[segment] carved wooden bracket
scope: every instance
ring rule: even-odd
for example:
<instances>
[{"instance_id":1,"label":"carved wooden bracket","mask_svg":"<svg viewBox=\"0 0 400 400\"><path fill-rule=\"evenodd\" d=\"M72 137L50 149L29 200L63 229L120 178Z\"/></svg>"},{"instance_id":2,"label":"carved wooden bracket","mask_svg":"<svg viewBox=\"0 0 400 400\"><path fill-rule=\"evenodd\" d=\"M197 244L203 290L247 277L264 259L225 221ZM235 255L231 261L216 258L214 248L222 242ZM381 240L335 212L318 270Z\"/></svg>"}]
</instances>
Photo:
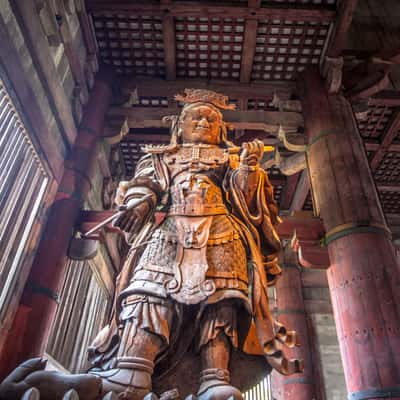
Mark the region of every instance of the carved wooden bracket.
<instances>
[{"instance_id":1,"label":"carved wooden bracket","mask_svg":"<svg viewBox=\"0 0 400 400\"><path fill-rule=\"evenodd\" d=\"M343 66L344 62L342 57L335 58L326 56L324 62L322 66L321 74L325 79L325 83L328 93L334 94L339 92L342 86L342 76Z\"/></svg>"},{"instance_id":2,"label":"carved wooden bracket","mask_svg":"<svg viewBox=\"0 0 400 400\"><path fill-rule=\"evenodd\" d=\"M291 240L291 245L298 255L299 262L303 267L308 268L326 269L330 266L330 262L328 252L326 247L321 246L321 239L325 236L325 231L323 225L322 220L318 218L312 217L310 213L306 212L299 212L291 216L282 217L283 222L277 227L278 234L283 239L287 239Z\"/></svg>"},{"instance_id":3,"label":"carved wooden bracket","mask_svg":"<svg viewBox=\"0 0 400 400\"><path fill-rule=\"evenodd\" d=\"M307 148L307 145L303 143L295 143L290 141L290 137L281 125L280 124L277 136L282 141L285 148L291 151L296 152L306 152Z\"/></svg>"}]
</instances>

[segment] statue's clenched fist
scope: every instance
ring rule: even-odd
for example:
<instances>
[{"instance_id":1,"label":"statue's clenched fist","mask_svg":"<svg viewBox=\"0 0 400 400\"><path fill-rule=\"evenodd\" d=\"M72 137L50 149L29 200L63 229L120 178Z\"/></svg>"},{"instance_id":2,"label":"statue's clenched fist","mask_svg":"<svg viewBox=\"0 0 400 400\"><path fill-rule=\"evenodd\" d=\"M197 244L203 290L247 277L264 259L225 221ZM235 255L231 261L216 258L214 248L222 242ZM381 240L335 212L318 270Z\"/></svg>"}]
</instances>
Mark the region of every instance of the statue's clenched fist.
<instances>
[{"instance_id":1,"label":"statue's clenched fist","mask_svg":"<svg viewBox=\"0 0 400 400\"><path fill-rule=\"evenodd\" d=\"M264 150L264 143L257 139L251 142L246 142L242 144L242 151L240 157L240 164L245 165L252 167L257 166L263 156Z\"/></svg>"}]
</instances>

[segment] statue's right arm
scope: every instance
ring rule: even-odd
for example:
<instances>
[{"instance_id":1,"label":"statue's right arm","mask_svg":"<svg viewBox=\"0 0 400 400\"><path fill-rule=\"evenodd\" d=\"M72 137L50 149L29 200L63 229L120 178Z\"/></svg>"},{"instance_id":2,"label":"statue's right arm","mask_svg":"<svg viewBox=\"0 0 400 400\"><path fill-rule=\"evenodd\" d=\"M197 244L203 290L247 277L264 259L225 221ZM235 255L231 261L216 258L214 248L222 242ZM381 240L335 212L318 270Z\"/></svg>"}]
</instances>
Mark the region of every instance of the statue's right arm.
<instances>
[{"instance_id":1,"label":"statue's right arm","mask_svg":"<svg viewBox=\"0 0 400 400\"><path fill-rule=\"evenodd\" d=\"M145 156L139 161L133 178L129 181L121 181L117 190L115 204L121 209L128 207L133 202L138 203L134 208L130 209L114 220L113 225L118 227L125 232L134 233L139 231L142 226L153 216L157 202L161 192L161 189L154 175L154 169L152 165L151 157ZM137 202L143 198L144 202Z\"/></svg>"}]
</instances>

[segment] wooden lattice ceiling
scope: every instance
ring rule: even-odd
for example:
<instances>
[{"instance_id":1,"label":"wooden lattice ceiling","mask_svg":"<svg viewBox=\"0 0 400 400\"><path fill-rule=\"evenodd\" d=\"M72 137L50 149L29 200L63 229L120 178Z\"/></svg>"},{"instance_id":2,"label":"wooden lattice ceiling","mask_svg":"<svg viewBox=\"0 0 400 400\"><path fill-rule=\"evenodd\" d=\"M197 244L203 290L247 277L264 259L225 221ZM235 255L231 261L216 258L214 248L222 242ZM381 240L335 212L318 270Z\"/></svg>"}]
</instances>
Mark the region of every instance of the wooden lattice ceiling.
<instances>
[{"instance_id":1,"label":"wooden lattice ceiling","mask_svg":"<svg viewBox=\"0 0 400 400\"><path fill-rule=\"evenodd\" d=\"M173 100L174 82L187 82L187 86L194 86L202 83L225 82L227 89L236 93L229 96L241 111L281 111L276 101L276 95L282 101L296 99L293 85L299 72L309 65L320 65L326 56L335 57L341 54L349 55L349 50L345 48L346 38L357 1L311 0L170 1L86 0L86 6L92 17L101 61L113 65L119 74L126 79L140 83L142 79L149 79L145 90L138 91L128 106L139 110L160 110L160 114L166 115L179 109L180 105ZM363 139L385 212L389 214L399 213L400 175L400 98L398 89L391 87L391 91L351 101L357 106L360 101L366 106L364 112L357 116L357 122ZM131 175L136 161L140 155L140 145L148 142L159 143L168 141L167 130L143 129L132 129L121 143L121 153L127 177ZM311 195L307 194L308 186L301 183L300 174L287 178L272 169L270 174L275 186L276 197L285 210L289 208L297 190L306 191L300 196L302 209L312 209ZM235 141L258 135L258 131L238 131L233 133ZM273 85L269 89L259 89L269 84ZM166 84L159 85L160 79Z\"/></svg>"}]
</instances>

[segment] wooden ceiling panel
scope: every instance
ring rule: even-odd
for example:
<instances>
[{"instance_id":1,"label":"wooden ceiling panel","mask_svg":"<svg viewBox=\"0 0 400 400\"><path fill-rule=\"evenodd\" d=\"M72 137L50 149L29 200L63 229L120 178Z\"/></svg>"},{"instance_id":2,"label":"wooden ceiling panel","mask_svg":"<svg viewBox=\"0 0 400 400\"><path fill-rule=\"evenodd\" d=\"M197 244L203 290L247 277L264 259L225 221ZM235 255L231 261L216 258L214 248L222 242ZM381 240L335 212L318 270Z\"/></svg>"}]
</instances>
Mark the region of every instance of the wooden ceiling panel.
<instances>
[{"instance_id":1,"label":"wooden ceiling panel","mask_svg":"<svg viewBox=\"0 0 400 400\"><path fill-rule=\"evenodd\" d=\"M400 212L400 192L387 191L383 191L379 190L379 195L384 213L389 214L399 214Z\"/></svg>"},{"instance_id":2,"label":"wooden ceiling panel","mask_svg":"<svg viewBox=\"0 0 400 400\"><path fill-rule=\"evenodd\" d=\"M321 58L326 41L329 35L330 25L329 21L295 21L278 19L272 20L263 20L259 21L257 31L257 41L254 59L252 75L252 79L257 80L273 80L278 81L295 79L298 72L302 71L308 65L313 64L317 65Z\"/></svg>"},{"instance_id":3,"label":"wooden ceiling panel","mask_svg":"<svg viewBox=\"0 0 400 400\"><path fill-rule=\"evenodd\" d=\"M386 130L396 108L396 107L383 104L369 104L368 109L366 120L358 121L358 125L360 132L361 136L365 139L375 139L379 140L382 136Z\"/></svg>"},{"instance_id":4,"label":"wooden ceiling panel","mask_svg":"<svg viewBox=\"0 0 400 400\"><path fill-rule=\"evenodd\" d=\"M105 12L103 13L92 13L93 21L101 59L104 63L113 65L118 73L123 74L144 75L158 77L165 77L165 69L163 43L162 24L161 16L129 15Z\"/></svg>"},{"instance_id":5,"label":"wooden ceiling panel","mask_svg":"<svg viewBox=\"0 0 400 400\"><path fill-rule=\"evenodd\" d=\"M400 184L400 153L396 152L387 152L384 156L379 166L375 172L374 177L376 182L388 184L394 184L392 183Z\"/></svg>"},{"instance_id":6,"label":"wooden ceiling panel","mask_svg":"<svg viewBox=\"0 0 400 400\"><path fill-rule=\"evenodd\" d=\"M217 18L213 18L177 17L175 26L176 38L177 77L180 77L218 79L218 78L238 80L240 75L242 49L245 25L245 19Z\"/></svg>"}]
</instances>

